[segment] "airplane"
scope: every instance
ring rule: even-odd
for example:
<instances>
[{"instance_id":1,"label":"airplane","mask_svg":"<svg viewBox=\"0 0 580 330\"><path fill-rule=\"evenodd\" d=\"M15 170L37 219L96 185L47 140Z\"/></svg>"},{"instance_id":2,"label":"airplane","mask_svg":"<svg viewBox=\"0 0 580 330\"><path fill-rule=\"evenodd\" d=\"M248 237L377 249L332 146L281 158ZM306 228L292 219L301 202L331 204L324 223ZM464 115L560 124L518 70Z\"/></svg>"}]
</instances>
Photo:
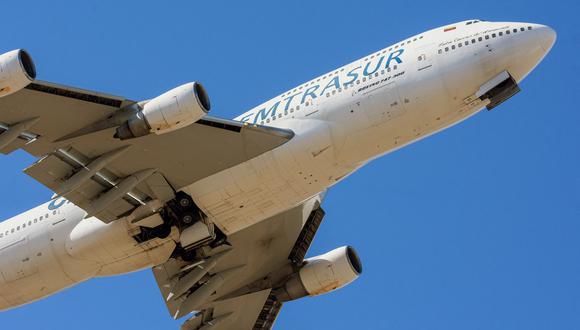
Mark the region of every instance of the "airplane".
<instances>
[{"instance_id":1,"label":"airplane","mask_svg":"<svg viewBox=\"0 0 580 330\"><path fill-rule=\"evenodd\" d=\"M490 111L520 91L520 82L542 61L556 41L556 31L545 25L514 22L494 22L473 19L429 30L394 44L291 89L231 120L210 116L211 100L200 82L187 83L149 100L139 101L38 80L34 63L26 50L16 50L0 55L0 151L6 155L20 148L39 159L23 171L55 193L51 201L0 223L0 311L32 303L92 278L114 276L151 268L171 317L186 318L181 330L236 329L271 329L284 304L305 297L321 295L346 286L362 274L362 263L354 248L345 245L322 255L305 258L325 214L322 205L327 190L372 160L456 124L485 109Z\"/></svg>"}]
</instances>

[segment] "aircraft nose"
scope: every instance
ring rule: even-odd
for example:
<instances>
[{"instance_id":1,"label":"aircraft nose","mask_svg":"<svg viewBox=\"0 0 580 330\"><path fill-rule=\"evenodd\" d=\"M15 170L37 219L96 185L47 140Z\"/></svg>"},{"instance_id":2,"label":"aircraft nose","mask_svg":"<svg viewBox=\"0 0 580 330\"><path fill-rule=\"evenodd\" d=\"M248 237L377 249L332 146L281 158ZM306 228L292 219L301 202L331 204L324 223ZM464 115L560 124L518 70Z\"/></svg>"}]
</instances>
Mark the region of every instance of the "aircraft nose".
<instances>
[{"instance_id":1,"label":"aircraft nose","mask_svg":"<svg viewBox=\"0 0 580 330\"><path fill-rule=\"evenodd\" d=\"M546 53L550 51L556 40L557 36L556 31L551 28L547 26L543 25L539 25L536 30L536 34L538 37L541 45L543 49Z\"/></svg>"}]
</instances>

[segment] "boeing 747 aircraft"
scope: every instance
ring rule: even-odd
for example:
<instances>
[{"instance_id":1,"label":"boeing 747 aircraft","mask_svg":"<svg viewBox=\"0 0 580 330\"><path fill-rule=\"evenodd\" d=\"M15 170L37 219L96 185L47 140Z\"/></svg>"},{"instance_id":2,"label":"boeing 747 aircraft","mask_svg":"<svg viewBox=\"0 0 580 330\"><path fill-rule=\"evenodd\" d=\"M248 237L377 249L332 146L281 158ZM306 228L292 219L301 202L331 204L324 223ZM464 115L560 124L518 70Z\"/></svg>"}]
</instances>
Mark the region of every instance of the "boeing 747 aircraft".
<instances>
[{"instance_id":1,"label":"boeing 747 aircraft","mask_svg":"<svg viewBox=\"0 0 580 330\"><path fill-rule=\"evenodd\" d=\"M430 30L387 47L283 93L232 120L209 116L210 100L200 82L187 83L149 100L137 101L34 79L37 71L29 54L22 49L0 55L0 151L6 155L20 148L39 159L23 171L53 191L55 196L47 203L0 223L0 311L28 304L95 277L111 276L151 268L171 318L188 317L181 330L236 329L271 329L284 303L333 291L357 279L363 270L355 249L347 245L316 257L304 258L325 214L321 206L325 191L373 159L452 126L484 109L491 110L520 91L519 84L538 64L555 44L556 32L540 24L470 20Z\"/></svg>"}]
</instances>

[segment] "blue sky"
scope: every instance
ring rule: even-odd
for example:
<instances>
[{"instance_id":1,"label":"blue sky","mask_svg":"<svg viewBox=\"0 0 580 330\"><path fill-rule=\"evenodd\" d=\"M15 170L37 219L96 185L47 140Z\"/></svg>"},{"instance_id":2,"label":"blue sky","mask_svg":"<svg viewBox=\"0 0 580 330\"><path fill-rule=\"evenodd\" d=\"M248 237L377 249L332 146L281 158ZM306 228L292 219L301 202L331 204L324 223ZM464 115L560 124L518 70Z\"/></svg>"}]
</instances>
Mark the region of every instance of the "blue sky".
<instances>
[{"instance_id":1,"label":"blue sky","mask_svg":"<svg viewBox=\"0 0 580 330\"><path fill-rule=\"evenodd\" d=\"M416 33L453 22L474 18L498 21L522 21L548 24L558 31L558 41L550 54L522 84L522 92L492 112L483 112L453 128L377 160L331 190L324 205L328 215L309 254L318 254L348 243L357 248L365 265L363 277L351 285L329 295L288 303L278 320L277 329L461 329L580 329L580 114L578 110L580 33L577 16L579 5L573 1L412 1L299 1L123 1L14 1L3 4L3 28L0 51L24 47L35 57L39 78L139 99L151 98L182 83L195 80L205 83L213 102L213 115L231 118L289 88ZM178 329L180 323L170 319L149 271L119 277L93 280L35 304L0 314L1 329L141 329ZM52 194L20 171L34 160L20 152L0 158L1 200L0 218L8 218L47 200Z\"/></svg>"}]
</instances>

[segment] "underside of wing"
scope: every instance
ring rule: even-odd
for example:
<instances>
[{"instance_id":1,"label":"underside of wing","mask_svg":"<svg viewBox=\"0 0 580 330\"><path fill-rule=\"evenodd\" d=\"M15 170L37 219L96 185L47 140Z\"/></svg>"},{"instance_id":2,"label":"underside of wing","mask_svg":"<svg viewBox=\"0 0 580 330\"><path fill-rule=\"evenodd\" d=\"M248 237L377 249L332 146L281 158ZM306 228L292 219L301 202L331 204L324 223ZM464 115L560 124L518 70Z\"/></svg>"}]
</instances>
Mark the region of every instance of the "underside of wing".
<instances>
[{"instance_id":1,"label":"underside of wing","mask_svg":"<svg viewBox=\"0 0 580 330\"><path fill-rule=\"evenodd\" d=\"M274 323L282 305L275 292L303 262L306 253L325 214L319 206L321 198L317 196L296 207L232 235L228 239L230 245L204 251L208 255L197 255L191 260L171 259L166 263L152 269L170 313L175 318L182 317L192 312L197 311L192 318L185 323L182 329L198 330L217 322L221 324L219 329L270 329Z\"/></svg>"},{"instance_id":2,"label":"underside of wing","mask_svg":"<svg viewBox=\"0 0 580 330\"><path fill-rule=\"evenodd\" d=\"M173 197L172 191L176 191L203 178L253 158L286 142L294 136L291 131L269 127L245 125L239 122L206 116L192 124L163 134L151 134L129 139L118 139L116 121L130 115L137 104L123 98L44 82L36 81L14 94L0 98L0 151L7 153L21 148L40 159L24 171L52 190L86 210L88 214L109 222L129 214L137 208L153 201L155 205L162 204ZM2 144L3 137L7 143Z\"/></svg>"}]
</instances>

